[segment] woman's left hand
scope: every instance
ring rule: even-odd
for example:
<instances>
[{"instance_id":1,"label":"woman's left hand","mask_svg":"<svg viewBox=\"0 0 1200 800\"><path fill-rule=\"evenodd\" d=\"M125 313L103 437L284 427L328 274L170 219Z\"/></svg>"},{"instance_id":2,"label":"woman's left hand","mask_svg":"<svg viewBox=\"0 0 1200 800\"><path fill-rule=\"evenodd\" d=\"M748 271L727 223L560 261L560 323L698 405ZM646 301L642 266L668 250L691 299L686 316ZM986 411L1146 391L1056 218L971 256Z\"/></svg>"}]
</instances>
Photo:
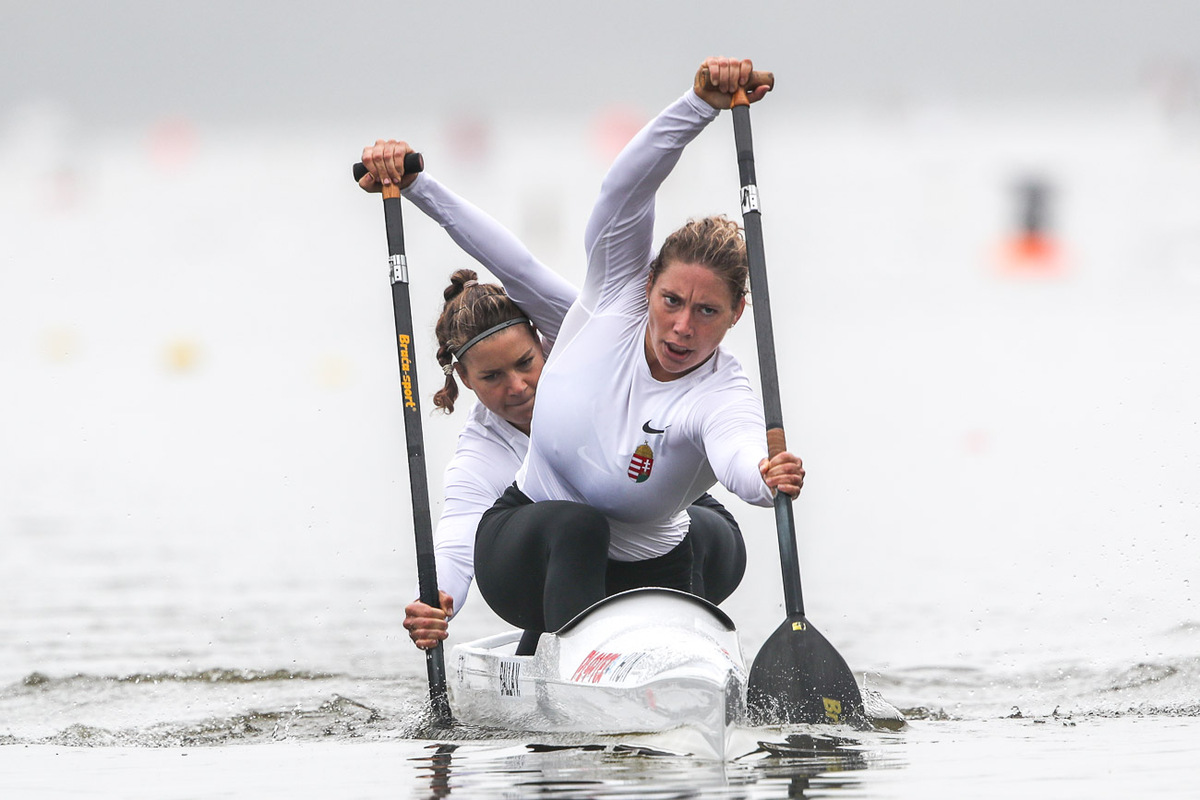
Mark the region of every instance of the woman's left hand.
<instances>
[{"instance_id":1,"label":"woman's left hand","mask_svg":"<svg viewBox=\"0 0 1200 800\"><path fill-rule=\"evenodd\" d=\"M805 474L802 461L799 457L788 451L782 451L772 458L762 460L759 466L764 482L773 490L781 491L795 499L798 495L803 485Z\"/></svg>"}]
</instances>

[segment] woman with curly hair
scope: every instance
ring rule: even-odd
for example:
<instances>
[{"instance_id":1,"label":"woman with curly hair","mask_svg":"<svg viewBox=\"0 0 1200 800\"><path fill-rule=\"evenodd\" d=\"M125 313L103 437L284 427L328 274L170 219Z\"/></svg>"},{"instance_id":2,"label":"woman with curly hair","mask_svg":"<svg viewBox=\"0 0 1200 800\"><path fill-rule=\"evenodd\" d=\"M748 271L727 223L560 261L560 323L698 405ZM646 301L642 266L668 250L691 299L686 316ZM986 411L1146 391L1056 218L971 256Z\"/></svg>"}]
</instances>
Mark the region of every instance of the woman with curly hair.
<instances>
[{"instance_id":1,"label":"woman with curly hair","mask_svg":"<svg viewBox=\"0 0 1200 800\"><path fill-rule=\"evenodd\" d=\"M692 221L669 236L657 255L652 254L655 195L688 144L723 109L729 109L734 90L744 86L752 103L765 96L768 86L750 87L752 62L711 57L697 70L692 88L635 136L610 168L586 230L587 270L584 286L564 320L539 384L539 400L527 455L513 485L481 519L475 545L476 580L487 603L505 620L528 631L518 652L532 652L536 632L556 630L589 605L617 591L642 585L689 589L693 557L687 508L716 482L749 503L770 507L776 489L796 497L805 476L800 459L788 451L768 459L762 406L737 360L720 345L745 308L748 274L745 245L736 223L719 216Z\"/></svg>"}]
</instances>

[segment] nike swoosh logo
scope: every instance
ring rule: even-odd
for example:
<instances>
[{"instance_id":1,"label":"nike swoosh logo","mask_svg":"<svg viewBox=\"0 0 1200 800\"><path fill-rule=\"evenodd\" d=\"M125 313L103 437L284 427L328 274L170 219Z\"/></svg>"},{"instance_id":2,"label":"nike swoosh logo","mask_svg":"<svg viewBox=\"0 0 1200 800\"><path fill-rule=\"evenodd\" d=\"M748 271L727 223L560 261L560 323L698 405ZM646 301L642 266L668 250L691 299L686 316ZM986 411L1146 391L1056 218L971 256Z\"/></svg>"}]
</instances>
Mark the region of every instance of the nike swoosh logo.
<instances>
[{"instance_id":1,"label":"nike swoosh logo","mask_svg":"<svg viewBox=\"0 0 1200 800\"><path fill-rule=\"evenodd\" d=\"M651 427L649 419L642 426L643 433L652 434L661 434L665 432L665 428L663 429L656 429Z\"/></svg>"}]
</instances>

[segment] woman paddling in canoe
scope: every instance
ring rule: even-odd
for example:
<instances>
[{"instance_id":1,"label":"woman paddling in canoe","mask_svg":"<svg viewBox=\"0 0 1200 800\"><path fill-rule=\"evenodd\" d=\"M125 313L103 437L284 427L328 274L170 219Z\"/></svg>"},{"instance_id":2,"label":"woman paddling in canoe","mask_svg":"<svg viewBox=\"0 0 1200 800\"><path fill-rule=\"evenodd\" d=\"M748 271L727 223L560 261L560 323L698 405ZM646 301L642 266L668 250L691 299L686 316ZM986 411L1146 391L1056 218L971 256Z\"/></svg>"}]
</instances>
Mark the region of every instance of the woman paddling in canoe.
<instances>
[{"instance_id":1,"label":"woman paddling in canoe","mask_svg":"<svg viewBox=\"0 0 1200 800\"><path fill-rule=\"evenodd\" d=\"M576 298L578 290L531 255L517 239L500 224L435 181L429 174L403 175L403 156L413 150L403 141L381 140L363 150L363 162L369 173L359 182L368 192L380 189L375 177L399 184L405 197L443 226L463 249L505 282L506 289L494 284L479 283L474 270L457 270L444 292L445 304L437 324L438 360L446 374L445 384L434 397L434 405L452 413L459 392L456 377L477 396L445 474L444 509L435 533L435 550L441 609L415 601L406 608L405 626L417 647L428 648L447 636L447 620L463 607L474 572L474 544L478 520L512 482L528 448L528 438L538 380L565 313ZM690 521L688 539L694 553L689 590L717 604L736 588L745 570L745 548L738 526L726 509L706 493L687 509Z\"/></svg>"},{"instance_id":2,"label":"woman paddling in canoe","mask_svg":"<svg viewBox=\"0 0 1200 800\"><path fill-rule=\"evenodd\" d=\"M605 179L586 231L587 272L583 288L563 321L553 351L539 380L539 404L527 455L514 483L481 519L475 545L476 579L484 599L504 620L529 632L556 630L594 602L622 589L651 585L688 589L691 573L687 506L716 482L748 502L769 507L776 489L796 497L805 477L800 458L786 451L768 460L762 406L736 359L720 343L744 311L748 269L744 243L737 224L720 216L694 220L670 235L657 255L652 253L655 195L689 142L730 103L735 89L746 86L751 102L761 100L769 87L751 87L752 62L713 57L697 71L692 88L644 128L616 159ZM520 648L527 653L533 643L528 635Z\"/></svg>"}]
</instances>

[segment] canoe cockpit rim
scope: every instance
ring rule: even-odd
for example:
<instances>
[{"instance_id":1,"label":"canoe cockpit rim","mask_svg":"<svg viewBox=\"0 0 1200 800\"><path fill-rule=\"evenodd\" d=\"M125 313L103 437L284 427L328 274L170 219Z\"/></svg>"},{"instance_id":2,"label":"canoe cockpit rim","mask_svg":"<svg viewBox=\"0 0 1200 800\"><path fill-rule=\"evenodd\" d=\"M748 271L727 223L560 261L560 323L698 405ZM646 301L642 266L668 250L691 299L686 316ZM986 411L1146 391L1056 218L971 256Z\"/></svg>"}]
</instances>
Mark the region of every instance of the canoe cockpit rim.
<instances>
[{"instance_id":1,"label":"canoe cockpit rim","mask_svg":"<svg viewBox=\"0 0 1200 800\"><path fill-rule=\"evenodd\" d=\"M558 635L566 634L600 609L616 604L633 597L668 596L691 604L703 609L710 614L729 632L736 632L736 626L727 614L711 602L692 594L674 589L659 587L647 587L627 590L607 597L591 606L578 614L554 633Z\"/></svg>"}]
</instances>

